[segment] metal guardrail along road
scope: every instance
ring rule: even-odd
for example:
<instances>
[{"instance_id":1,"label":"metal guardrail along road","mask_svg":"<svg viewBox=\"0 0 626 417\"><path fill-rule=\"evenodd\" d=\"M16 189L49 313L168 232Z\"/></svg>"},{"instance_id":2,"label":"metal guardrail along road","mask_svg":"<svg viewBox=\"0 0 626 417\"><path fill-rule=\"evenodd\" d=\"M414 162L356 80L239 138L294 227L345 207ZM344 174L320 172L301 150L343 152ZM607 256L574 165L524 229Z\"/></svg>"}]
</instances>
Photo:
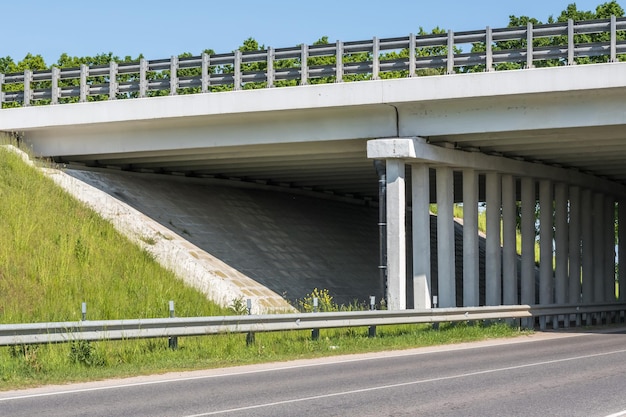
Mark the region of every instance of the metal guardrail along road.
<instances>
[{"instance_id":1,"label":"metal guardrail along road","mask_svg":"<svg viewBox=\"0 0 626 417\"><path fill-rule=\"evenodd\" d=\"M584 314L587 324L591 324L592 315L611 314L620 321L624 320L625 304L597 304L593 305L577 306L567 305L527 306L529 305L484 307L449 308L422 310L378 311L365 311L263 315L201 317L189 318L169 318L41 323L0 325L0 346L31 344L60 343L82 340L88 341L211 335L213 334L263 332L388 325L510 319L539 318L542 327L545 327L546 316L563 316L568 319L563 322L568 326L570 317L574 315L576 324L580 325Z\"/></svg>"},{"instance_id":2,"label":"metal guardrail along road","mask_svg":"<svg viewBox=\"0 0 626 417\"><path fill-rule=\"evenodd\" d=\"M626 49L626 26L626 18L612 17L608 19L550 24L521 27L493 29L418 36L413 34L404 37L310 45L245 52L237 51L233 53L153 60L125 63L112 62L104 66L82 66L78 68L57 68L41 71L26 70L22 73L0 74L0 107L6 107L148 97L158 95L171 95L280 86L418 76L427 69L440 68L439 73L453 74L457 71L491 71L496 64L515 63L531 69L537 61L558 60L560 65L572 65L582 58L605 56L605 61L616 62ZM522 48L501 50L495 46L495 42L516 41ZM485 46L478 52L465 52L463 47L477 44ZM588 43L584 35L595 36L597 41Z\"/></svg>"}]
</instances>

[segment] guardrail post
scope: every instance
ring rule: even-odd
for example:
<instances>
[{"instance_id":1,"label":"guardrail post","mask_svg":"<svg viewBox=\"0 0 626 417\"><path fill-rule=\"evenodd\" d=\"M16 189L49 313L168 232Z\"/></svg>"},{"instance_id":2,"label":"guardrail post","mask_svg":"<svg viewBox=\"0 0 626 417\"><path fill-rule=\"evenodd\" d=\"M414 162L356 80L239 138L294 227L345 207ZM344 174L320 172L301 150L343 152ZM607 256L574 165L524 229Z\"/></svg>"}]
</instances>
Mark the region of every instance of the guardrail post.
<instances>
[{"instance_id":1,"label":"guardrail post","mask_svg":"<svg viewBox=\"0 0 626 417\"><path fill-rule=\"evenodd\" d=\"M170 336L168 340L168 345L170 349L175 350L178 348L178 338L174 336ZM169 317L174 319L175 315L175 310L174 301L170 299L169 304Z\"/></svg>"},{"instance_id":2,"label":"guardrail post","mask_svg":"<svg viewBox=\"0 0 626 417\"><path fill-rule=\"evenodd\" d=\"M170 95L177 95L178 83L178 77L177 73L178 67L178 62L179 60L177 56L172 56L170 62Z\"/></svg>"},{"instance_id":3,"label":"guardrail post","mask_svg":"<svg viewBox=\"0 0 626 417\"><path fill-rule=\"evenodd\" d=\"M118 70L118 66L117 62L111 61L109 64L109 95L108 99L113 100L117 99L118 85L117 78Z\"/></svg>"},{"instance_id":4,"label":"guardrail post","mask_svg":"<svg viewBox=\"0 0 626 417\"><path fill-rule=\"evenodd\" d=\"M60 92L59 88L60 70L58 67L54 66L51 70L51 104L58 104Z\"/></svg>"},{"instance_id":5,"label":"guardrail post","mask_svg":"<svg viewBox=\"0 0 626 417\"><path fill-rule=\"evenodd\" d=\"M247 333L246 338L246 345L248 346L254 344L255 340L255 336L254 332L249 332ZM247 299L247 305L248 315L251 315L251 311L252 305L251 299Z\"/></svg>"},{"instance_id":6,"label":"guardrail post","mask_svg":"<svg viewBox=\"0 0 626 417\"><path fill-rule=\"evenodd\" d=\"M267 87L270 88L274 87L274 81L275 77L274 66L275 53L274 48L268 47L266 53L267 51L267 60L266 75Z\"/></svg>"},{"instance_id":7,"label":"guardrail post","mask_svg":"<svg viewBox=\"0 0 626 417\"><path fill-rule=\"evenodd\" d=\"M80 85L79 102L86 102L89 94L89 87L87 84L87 79L89 68L86 64L80 64Z\"/></svg>"},{"instance_id":8,"label":"guardrail post","mask_svg":"<svg viewBox=\"0 0 626 417\"><path fill-rule=\"evenodd\" d=\"M26 107L31 105L32 93L31 87L32 75L32 71L28 69L24 71L23 95L23 106Z\"/></svg>"},{"instance_id":9,"label":"guardrail post","mask_svg":"<svg viewBox=\"0 0 626 417\"><path fill-rule=\"evenodd\" d=\"M202 55L201 74L201 93L209 93L210 77L209 69L210 63L210 56L205 51Z\"/></svg>"},{"instance_id":10,"label":"guardrail post","mask_svg":"<svg viewBox=\"0 0 626 417\"><path fill-rule=\"evenodd\" d=\"M5 94L3 90L4 90L3 87L5 76L5 75L0 73L0 109L2 109L2 105L4 102L4 98L5 98L4 94Z\"/></svg>"},{"instance_id":11,"label":"guardrail post","mask_svg":"<svg viewBox=\"0 0 626 417\"><path fill-rule=\"evenodd\" d=\"M300 81L300 85L308 85L308 45L303 43L301 47L300 72L301 77Z\"/></svg>"},{"instance_id":12,"label":"guardrail post","mask_svg":"<svg viewBox=\"0 0 626 417\"><path fill-rule=\"evenodd\" d=\"M368 328L368 337L372 338L376 336L376 326L374 325L370 325ZM370 311L372 311L376 309L375 306L375 296L370 296Z\"/></svg>"},{"instance_id":13,"label":"guardrail post","mask_svg":"<svg viewBox=\"0 0 626 417\"><path fill-rule=\"evenodd\" d=\"M373 40L372 53L372 80L379 80L380 64L380 56L379 58L380 50L380 42L378 38L374 36Z\"/></svg>"},{"instance_id":14,"label":"guardrail post","mask_svg":"<svg viewBox=\"0 0 626 417\"><path fill-rule=\"evenodd\" d=\"M610 62L617 62L617 58L616 53L617 49L616 47L617 41L616 20L616 16L612 14L610 24Z\"/></svg>"},{"instance_id":15,"label":"guardrail post","mask_svg":"<svg viewBox=\"0 0 626 417\"><path fill-rule=\"evenodd\" d=\"M454 33L451 29L448 32L447 49L448 47L447 54L447 69L446 73L449 74L453 74L454 72Z\"/></svg>"},{"instance_id":16,"label":"guardrail post","mask_svg":"<svg viewBox=\"0 0 626 417\"><path fill-rule=\"evenodd\" d=\"M486 28L485 37L486 54L485 59L485 71L488 72L493 71L493 55L492 46L493 40L492 31L491 27L487 26Z\"/></svg>"},{"instance_id":17,"label":"guardrail post","mask_svg":"<svg viewBox=\"0 0 626 417\"><path fill-rule=\"evenodd\" d=\"M147 73L148 69L148 62L145 58L141 58L139 65L140 69L139 74L140 78L139 79L139 97L144 99L147 95L148 89Z\"/></svg>"},{"instance_id":18,"label":"guardrail post","mask_svg":"<svg viewBox=\"0 0 626 417\"><path fill-rule=\"evenodd\" d=\"M409 72L408 77L412 77L416 76L416 38L415 34L411 33L409 36Z\"/></svg>"},{"instance_id":19,"label":"guardrail post","mask_svg":"<svg viewBox=\"0 0 626 417\"><path fill-rule=\"evenodd\" d=\"M86 302L82 302L81 307L81 319L82 321L86 321L87 307L87 306Z\"/></svg>"},{"instance_id":20,"label":"guardrail post","mask_svg":"<svg viewBox=\"0 0 626 417\"><path fill-rule=\"evenodd\" d=\"M234 85L233 90L241 90L242 84L242 76L241 69L242 57L242 53L239 49L234 52L233 64L234 66L233 81Z\"/></svg>"},{"instance_id":21,"label":"guardrail post","mask_svg":"<svg viewBox=\"0 0 626 417\"><path fill-rule=\"evenodd\" d=\"M319 329L312 329L311 334L311 336L312 340L316 341L319 340ZM317 313L319 311L318 304L318 299L319 298L315 297L313 299L313 313Z\"/></svg>"},{"instance_id":22,"label":"guardrail post","mask_svg":"<svg viewBox=\"0 0 626 417\"><path fill-rule=\"evenodd\" d=\"M344 75L343 66L343 42L342 42L338 40L336 43L336 78L335 82L340 83L338 82L343 82L343 73Z\"/></svg>"},{"instance_id":23,"label":"guardrail post","mask_svg":"<svg viewBox=\"0 0 626 417\"><path fill-rule=\"evenodd\" d=\"M574 24L573 19L568 19L568 65L575 65L574 56L575 51L574 34Z\"/></svg>"},{"instance_id":24,"label":"guardrail post","mask_svg":"<svg viewBox=\"0 0 626 417\"><path fill-rule=\"evenodd\" d=\"M526 68L529 69L534 67L533 60L533 49L534 45L533 40L533 23L528 21L527 28L527 35L526 56L527 60L526 64Z\"/></svg>"}]
</instances>

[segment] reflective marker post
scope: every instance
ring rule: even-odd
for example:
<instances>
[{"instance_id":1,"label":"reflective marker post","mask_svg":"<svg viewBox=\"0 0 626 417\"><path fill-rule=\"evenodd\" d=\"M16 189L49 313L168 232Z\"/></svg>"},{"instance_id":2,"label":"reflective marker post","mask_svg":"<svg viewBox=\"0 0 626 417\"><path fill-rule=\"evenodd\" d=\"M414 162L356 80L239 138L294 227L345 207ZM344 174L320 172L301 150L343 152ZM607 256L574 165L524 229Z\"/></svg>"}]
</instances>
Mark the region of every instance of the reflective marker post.
<instances>
[{"instance_id":1,"label":"reflective marker post","mask_svg":"<svg viewBox=\"0 0 626 417\"><path fill-rule=\"evenodd\" d=\"M255 340L255 334L252 332L248 332L246 338L246 345L250 345L254 344ZM252 302L251 299L247 299L247 305L248 315L251 315Z\"/></svg>"},{"instance_id":2,"label":"reflective marker post","mask_svg":"<svg viewBox=\"0 0 626 417\"><path fill-rule=\"evenodd\" d=\"M169 348L173 350L176 350L178 346L178 342L177 337L169 337L168 342ZM174 301L170 300L169 303L169 317L174 319L175 315Z\"/></svg>"},{"instance_id":3,"label":"reflective marker post","mask_svg":"<svg viewBox=\"0 0 626 417\"><path fill-rule=\"evenodd\" d=\"M313 340L315 341L319 340L319 329L315 328L317 329L312 329L311 334L312 341ZM313 299L313 313L317 313L319 311L318 304L318 299L319 298L315 297Z\"/></svg>"},{"instance_id":4,"label":"reflective marker post","mask_svg":"<svg viewBox=\"0 0 626 417\"><path fill-rule=\"evenodd\" d=\"M368 327L368 337L372 338L376 336L376 326L374 325L372 325ZM370 310L372 311L376 309L375 306L375 296L370 296Z\"/></svg>"}]
</instances>

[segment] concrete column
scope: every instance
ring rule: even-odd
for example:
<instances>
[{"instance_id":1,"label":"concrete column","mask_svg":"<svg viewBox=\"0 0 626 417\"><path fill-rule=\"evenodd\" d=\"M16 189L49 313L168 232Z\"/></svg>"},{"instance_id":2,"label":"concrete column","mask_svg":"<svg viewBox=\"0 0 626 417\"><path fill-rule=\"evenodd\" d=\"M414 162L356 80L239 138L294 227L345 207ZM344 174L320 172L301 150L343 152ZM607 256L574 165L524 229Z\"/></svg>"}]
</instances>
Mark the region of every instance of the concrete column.
<instances>
[{"instance_id":1,"label":"concrete column","mask_svg":"<svg viewBox=\"0 0 626 417\"><path fill-rule=\"evenodd\" d=\"M626 200L621 200L618 204L618 237L618 247L619 275L619 300L622 301L626 300Z\"/></svg>"},{"instance_id":2,"label":"concrete column","mask_svg":"<svg viewBox=\"0 0 626 417\"><path fill-rule=\"evenodd\" d=\"M540 180L539 185L540 219L540 242L540 275L539 298L539 303L543 305L553 303L553 240L554 236L553 231L554 220L553 213L553 201L552 182L548 180Z\"/></svg>"},{"instance_id":3,"label":"concrete column","mask_svg":"<svg viewBox=\"0 0 626 417\"><path fill-rule=\"evenodd\" d=\"M413 261L413 284L414 292L413 297L415 309L431 309L431 252L430 248L431 240L429 206L430 201L429 196L429 167L423 164L411 165L412 181L412 225L413 229L412 233Z\"/></svg>"},{"instance_id":4,"label":"concrete column","mask_svg":"<svg viewBox=\"0 0 626 417\"><path fill-rule=\"evenodd\" d=\"M463 172L463 306L479 306L479 262L478 239L478 175L476 171L471 169L465 169Z\"/></svg>"},{"instance_id":5,"label":"concrete column","mask_svg":"<svg viewBox=\"0 0 626 417\"><path fill-rule=\"evenodd\" d=\"M500 175L495 172L489 172L486 176L486 240L485 263L485 279L486 305L491 306L500 305L502 302L502 250L500 245L501 237L501 221L502 191Z\"/></svg>"},{"instance_id":6,"label":"concrete column","mask_svg":"<svg viewBox=\"0 0 626 417\"><path fill-rule=\"evenodd\" d=\"M582 303L587 304L593 302L594 295L593 292L593 261L594 257L593 248L593 227L592 194L589 189L584 189L581 196L582 220L582 247L581 251L582 261Z\"/></svg>"},{"instance_id":7,"label":"concrete column","mask_svg":"<svg viewBox=\"0 0 626 417\"><path fill-rule=\"evenodd\" d=\"M569 231L567 217L568 219L568 190L566 185L558 182L555 186L555 259L555 297L554 302L557 304L564 304L568 302L568 251L569 253L568 237Z\"/></svg>"},{"instance_id":8,"label":"concrete column","mask_svg":"<svg viewBox=\"0 0 626 417\"><path fill-rule=\"evenodd\" d=\"M521 179L521 237L522 241L521 262L521 304L535 304L535 256L534 252L535 236L535 207L536 203L535 194L535 182L533 178L525 177Z\"/></svg>"},{"instance_id":9,"label":"concrete column","mask_svg":"<svg viewBox=\"0 0 626 417\"><path fill-rule=\"evenodd\" d=\"M436 173L437 213L437 237L438 259L438 303L439 307L456 307L455 268L455 241L453 211L453 170L449 167L438 167Z\"/></svg>"},{"instance_id":10,"label":"concrete column","mask_svg":"<svg viewBox=\"0 0 626 417\"><path fill-rule=\"evenodd\" d=\"M568 257L569 263L569 278L568 282L569 292L568 302L572 304L580 303L581 299L581 209L580 188L577 186L571 186L569 189L569 249Z\"/></svg>"},{"instance_id":11,"label":"concrete column","mask_svg":"<svg viewBox=\"0 0 626 417\"><path fill-rule=\"evenodd\" d=\"M605 273L604 268L605 262L604 258L605 244L605 224L604 195L596 192L593 196L593 256L594 260L593 265L593 303L600 303L604 301L604 289Z\"/></svg>"},{"instance_id":12,"label":"concrete column","mask_svg":"<svg viewBox=\"0 0 626 417\"><path fill-rule=\"evenodd\" d=\"M616 302L615 285L615 199L611 196L606 196L605 201L605 252L604 250L605 260L604 270L605 274L604 285L605 294L604 299L605 302Z\"/></svg>"},{"instance_id":13,"label":"concrete column","mask_svg":"<svg viewBox=\"0 0 626 417\"><path fill-rule=\"evenodd\" d=\"M406 202L405 191L405 165L402 160L394 159L387 159L386 164L387 194L386 200L387 204L387 301L389 310L401 310L406 308L406 242L405 219Z\"/></svg>"},{"instance_id":14,"label":"concrete column","mask_svg":"<svg viewBox=\"0 0 626 417\"><path fill-rule=\"evenodd\" d=\"M502 175L502 232L503 246L502 271L503 305L513 305L518 304L518 288L516 242L516 181L513 175Z\"/></svg>"}]
</instances>

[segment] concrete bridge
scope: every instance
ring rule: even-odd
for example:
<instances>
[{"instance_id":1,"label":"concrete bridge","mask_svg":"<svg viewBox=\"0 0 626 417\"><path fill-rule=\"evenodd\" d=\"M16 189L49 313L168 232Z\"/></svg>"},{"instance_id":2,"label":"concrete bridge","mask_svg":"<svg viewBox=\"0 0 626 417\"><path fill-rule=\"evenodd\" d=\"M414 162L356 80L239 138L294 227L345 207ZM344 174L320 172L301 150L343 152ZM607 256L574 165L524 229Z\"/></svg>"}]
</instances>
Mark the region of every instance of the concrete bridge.
<instances>
[{"instance_id":1,"label":"concrete bridge","mask_svg":"<svg viewBox=\"0 0 626 417\"><path fill-rule=\"evenodd\" d=\"M0 112L0 131L15 133L39 155L59 162L148 173L170 173L192 177L233 179L252 184L273 185L366 205L375 205L379 198L379 178L372 161L385 161L386 297L391 309L431 307L435 297L439 307L511 304L593 303L616 299L614 220L626 217L626 113L622 107L626 91L626 63L618 61L626 46L620 39L626 20L615 19L459 33L450 32L443 37L409 37L268 50L259 52L142 62L125 66L113 63L107 68L54 69L46 73L2 74L4 108ZM487 45L510 39L526 41L524 50L502 51L491 47L476 53L453 53L458 45L481 42ZM487 215L483 286L479 272L480 257L477 218L479 203L484 201ZM463 245L455 245L453 203L463 202ZM429 203L437 203L436 254L431 252ZM578 34L609 33L609 40L588 44L577 43ZM521 262L518 270L515 237L518 206L521 210ZM445 55L420 58L415 50L441 44ZM533 49L533 40L562 37L565 44ZM462 297L458 292L455 252L462 251ZM538 286L535 277L536 225L541 249ZM405 58L381 59L382 51L408 50ZM497 71L501 62L522 63L525 69ZM335 57L334 64L312 66L318 56ZM287 68L280 63L295 57L308 64ZM422 70L439 68L442 75L420 76ZM150 79L151 71L163 71L167 78ZM226 85L233 91L211 92L212 87ZM198 69L197 74L183 77L182 69ZM589 57L603 62L576 66ZM365 50L368 56L360 61L353 58ZM541 209L538 221L534 216L537 203ZM297 86L279 87L295 79ZM314 83L331 76L332 83ZM546 61L559 66L537 67ZM399 71L403 78L387 78ZM620 242L626 232L619 228ZM261 61L262 69L250 66ZM364 73L366 80L353 81ZM165 96L149 97L163 91Z\"/></svg>"}]
</instances>

